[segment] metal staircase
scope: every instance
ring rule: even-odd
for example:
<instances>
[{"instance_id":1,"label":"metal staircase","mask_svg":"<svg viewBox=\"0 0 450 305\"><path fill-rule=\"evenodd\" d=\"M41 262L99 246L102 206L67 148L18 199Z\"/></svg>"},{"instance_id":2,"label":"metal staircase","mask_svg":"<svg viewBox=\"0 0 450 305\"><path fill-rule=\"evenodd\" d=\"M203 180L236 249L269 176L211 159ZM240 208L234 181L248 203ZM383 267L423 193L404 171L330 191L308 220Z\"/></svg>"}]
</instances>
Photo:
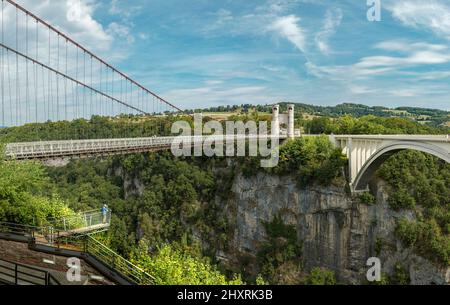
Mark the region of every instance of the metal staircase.
<instances>
[{"instance_id":1,"label":"metal staircase","mask_svg":"<svg viewBox=\"0 0 450 305\"><path fill-rule=\"evenodd\" d=\"M50 253L65 256L73 256L82 258L108 277L120 284L150 285L154 282L154 278L143 270L130 262L91 236L92 234L107 230L109 228L111 220L111 210L106 213L96 210L77 214L69 217L65 217L51 220L50 225L43 227L31 226L5 222L0 222L0 239L4 239L9 240L28 243L30 250ZM4 267L3 272L0 264L0 281L3 273L4 278L10 276L16 267ZM15 278L20 279L19 284L25 281L19 277L24 274L20 273L15 274ZM47 284L42 281L38 282L42 285Z\"/></svg>"}]
</instances>

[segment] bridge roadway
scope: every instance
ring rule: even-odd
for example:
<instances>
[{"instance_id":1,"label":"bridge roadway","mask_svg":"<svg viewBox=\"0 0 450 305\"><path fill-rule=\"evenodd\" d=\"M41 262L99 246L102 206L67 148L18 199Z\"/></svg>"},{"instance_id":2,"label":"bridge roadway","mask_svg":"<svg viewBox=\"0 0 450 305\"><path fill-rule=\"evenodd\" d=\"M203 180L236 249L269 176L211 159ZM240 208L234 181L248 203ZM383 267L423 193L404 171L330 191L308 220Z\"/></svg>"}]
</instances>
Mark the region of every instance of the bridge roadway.
<instances>
[{"instance_id":1,"label":"bridge roadway","mask_svg":"<svg viewBox=\"0 0 450 305\"><path fill-rule=\"evenodd\" d=\"M229 141L243 141L253 139L272 139L276 138L269 135L263 135L259 136L255 135L227 135L225 136L184 136L134 138L112 139L80 140L46 141L34 142L12 143L6 145L5 154L6 159L25 160L35 159L44 160L62 158L78 158L107 155L124 154L139 152L159 151L170 149L172 144L176 140L192 146L202 145L205 140L211 141L214 140L218 143L229 143ZM277 138L282 141L288 137L285 135L281 135Z\"/></svg>"}]
</instances>

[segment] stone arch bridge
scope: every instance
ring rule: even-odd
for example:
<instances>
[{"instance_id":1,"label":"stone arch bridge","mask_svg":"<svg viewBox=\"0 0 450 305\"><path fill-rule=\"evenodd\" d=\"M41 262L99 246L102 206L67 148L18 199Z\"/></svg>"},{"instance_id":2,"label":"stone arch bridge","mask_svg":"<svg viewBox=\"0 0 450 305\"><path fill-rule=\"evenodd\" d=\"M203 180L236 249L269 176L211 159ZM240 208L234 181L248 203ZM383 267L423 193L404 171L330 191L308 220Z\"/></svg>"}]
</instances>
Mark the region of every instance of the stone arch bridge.
<instances>
[{"instance_id":1,"label":"stone arch bridge","mask_svg":"<svg viewBox=\"0 0 450 305\"><path fill-rule=\"evenodd\" d=\"M410 149L428 153L446 161L450 163L450 139L449 135L331 135L330 140L338 147L342 148L343 152L349 159L349 174L350 184L352 192L365 191L369 181L375 172L384 161L393 154L399 151Z\"/></svg>"}]
</instances>

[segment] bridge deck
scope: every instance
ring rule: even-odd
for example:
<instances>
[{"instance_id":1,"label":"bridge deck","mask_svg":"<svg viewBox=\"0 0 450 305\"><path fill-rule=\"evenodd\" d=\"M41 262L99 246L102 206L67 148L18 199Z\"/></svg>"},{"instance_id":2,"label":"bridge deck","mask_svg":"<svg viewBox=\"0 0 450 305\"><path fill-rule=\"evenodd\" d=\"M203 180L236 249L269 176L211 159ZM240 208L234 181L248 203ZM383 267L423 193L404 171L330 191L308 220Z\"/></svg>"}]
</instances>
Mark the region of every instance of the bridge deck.
<instances>
[{"instance_id":1,"label":"bridge deck","mask_svg":"<svg viewBox=\"0 0 450 305\"><path fill-rule=\"evenodd\" d=\"M163 150L169 149L175 141L191 146L202 145L205 140L211 141L213 140L217 143L231 142L240 140L263 139L286 139L286 135L273 136L267 135L230 135L226 136L205 136L165 137L134 138L114 139L80 140L56 141L35 142L13 143L7 144L5 154L7 158L19 160L30 159L74 158L86 156L117 154Z\"/></svg>"}]
</instances>

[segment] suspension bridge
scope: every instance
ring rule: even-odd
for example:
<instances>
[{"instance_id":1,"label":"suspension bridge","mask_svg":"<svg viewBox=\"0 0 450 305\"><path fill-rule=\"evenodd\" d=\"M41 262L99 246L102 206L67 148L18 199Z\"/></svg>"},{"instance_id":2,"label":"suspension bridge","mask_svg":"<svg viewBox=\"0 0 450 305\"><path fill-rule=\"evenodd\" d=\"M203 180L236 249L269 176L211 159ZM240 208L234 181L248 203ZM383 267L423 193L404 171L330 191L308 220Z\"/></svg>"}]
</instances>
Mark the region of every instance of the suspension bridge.
<instances>
[{"instance_id":1,"label":"suspension bridge","mask_svg":"<svg viewBox=\"0 0 450 305\"><path fill-rule=\"evenodd\" d=\"M183 114L182 110L117 69L57 28L11 0L1 0L1 48L0 75L1 106L0 126L11 127L47 122L68 122L80 119L88 120L94 115L104 117L111 121L117 120L123 116L133 116L142 120L153 119L167 115ZM407 136L397 135L389 136L343 135L330 137L331 142L341 148L349 160L350 175L349 179L353 191L365 190L369 177L384 159L392 153L405 149L414 149L430 153L450 163L450 144L448 136ZM176 137L164 137L146 134L135 138L83 139L53 139L56 141L36 141L20 143L9 143L6 148L6 157L20 160L31 159L74 158L162 150L169 149ZM263 138L277 138L282 140L299 136L294 131L293 106L288 106L287 133L280 132L279 107L274 105L272 123L272 134ZM193 137L186 142L193 146L202 144L208 137ZM233 135L230 141L247 140L253 139L253 135ZM229 137L219 137L217 141L229 141Z\"/></svg>"},{"instance_id":2,"label":"suspension bridge","mask_svg":"<svg viewBox=\"0 0 450 305\"><path fill-rule=\"evenodd\" d=\"M33 123L52 121L68 121L81 118L89 119L94 114L113 118L122 114L151 115L181 112L181 109L167 101L120 71L56 28L12 0L1 0L1 76L1 106L0 126L17 126Z\"/></svg>"}]
</instances>

